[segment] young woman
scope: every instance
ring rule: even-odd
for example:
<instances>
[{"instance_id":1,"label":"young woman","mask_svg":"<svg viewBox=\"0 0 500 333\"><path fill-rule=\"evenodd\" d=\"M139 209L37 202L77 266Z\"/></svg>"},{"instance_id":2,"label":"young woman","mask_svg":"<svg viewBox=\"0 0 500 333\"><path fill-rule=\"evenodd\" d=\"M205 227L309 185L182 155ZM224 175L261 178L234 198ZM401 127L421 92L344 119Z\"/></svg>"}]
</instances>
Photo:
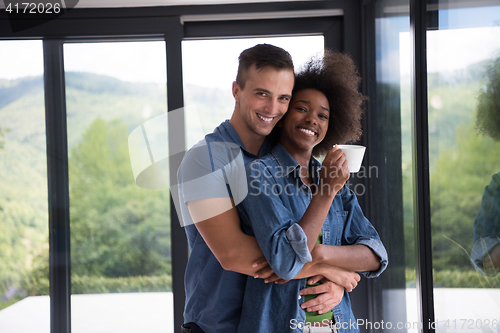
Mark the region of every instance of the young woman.
<instances>
[{"instance_id":1,"label":"young woman","mask_svg":"<svg viewBox=\"0 0 500 333\"><path fill-rule=\"evenodd\" d=\"M248 278L245 293L241 320L238 332L332 332L337 328L339 332L357 332L358 328L351 309L349 297L343 287L350 291L352 286L341 272L350 271L362 272L367 277L377 277L387 267L387 254L375 229L362 213L355 195L345 184L349 176L348 166L342 151L332 145L357 139L361 132L361 119L363 96L357 91L360 80L353 62L346 54L326 52L323 58L313 58L296 77L294 89L288 111L278 124L273 135L278 141L271 153L247 166L249 194L238 207L243 231L255 236L270 266L279 277L285 280L294 279L284 284L269 283L265 280ZM316 316L300 308L305 298L298 292L306 286L306 276L322 275L339 286L341 297L333 310ZM322 166L314 157L326 154Z\"/></svg>"}]
</instances>

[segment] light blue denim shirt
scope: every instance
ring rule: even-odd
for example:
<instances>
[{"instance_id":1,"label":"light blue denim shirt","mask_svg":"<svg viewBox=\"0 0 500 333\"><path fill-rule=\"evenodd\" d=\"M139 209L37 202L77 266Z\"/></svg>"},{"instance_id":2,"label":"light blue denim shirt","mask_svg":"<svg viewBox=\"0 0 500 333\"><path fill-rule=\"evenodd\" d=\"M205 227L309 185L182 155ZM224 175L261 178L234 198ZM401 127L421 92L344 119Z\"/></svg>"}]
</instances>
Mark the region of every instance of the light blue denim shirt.
<instances>
[{"instance_id":1,"label":"light blue denim shirt","mask_svg":"<svg viewBox=\"0 0 500 333\"><path fill-rule=\"evenodd\" d=\"M177 174L182 217L191 253L188 262L185 274L185 285L186 299L184 313L184 323L195 322L207 333L236 332L240 319L246 279L246 275L224 270L209 248L193 223L189 214L186 203L193 200L220 197L232 197L243 187L247 185L244 164L248 163L258 157L246 150L237 133L229 121L225 121L210 134L205 137L204 143L196 145L186 153L180 166ZM264 143L260 152L261 157L269 152L268 144ZM244 184L238 183L237 175L242 172ZM232 162L242 158L241 166Z\"/></svg>"},{"instance_id":2,"label":"light blue denim shirt","mask_svg":"<svg viewBox=\"0 0 500 333\"><path fill-rule=\"evenodd\" d=\"M300 271L306 262L311 261L311 257L307 247L307 237L298 223L312 200L312 191L300 180L300 166L281 144L277 144L270 154L247 165L247 173L249 185L249 193L238 207L243 230L247 234L255 236L268 262L276 274L284 279L293 279ZM262 279L247 277L242 314L238 333L303 332L305 313L300 307L304 298L299 295L299 291L306 287L306 279L296 279L281 285L270 283L266 284ZM376 277L384 271L388 263L388 256L376 230L364 216L353 191L345 186L337 193L323 226L323 244L334 245L362 244L370 247L380 259L380 269L373 272L361 272L366 277ZM333 309L334 318L340 333L359 331L351 308L349 296L346 291L341 303ZM321 166L317 160L311 157L310 168L314 181L317 182Z\"/></svg>"}]
</instances>

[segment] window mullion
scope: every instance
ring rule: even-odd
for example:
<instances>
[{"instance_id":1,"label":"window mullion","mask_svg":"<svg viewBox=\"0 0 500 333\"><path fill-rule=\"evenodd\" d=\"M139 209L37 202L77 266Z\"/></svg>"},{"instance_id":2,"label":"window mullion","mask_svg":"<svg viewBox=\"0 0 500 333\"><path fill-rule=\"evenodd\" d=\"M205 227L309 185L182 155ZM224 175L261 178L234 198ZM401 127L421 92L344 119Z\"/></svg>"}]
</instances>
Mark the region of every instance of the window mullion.
<instances>
[{"instance_id":1,"label":"window mullion","mask_svg":"<svg viewBox=\"0 0 500 333\"><path fill-rule=\"evenodd\" d=\"M168 120L169 146L170 155L169 160L170 179L171 189L176 188L177 180L177 171L184 153L185 141L186 136L185 131L184 118L178 116L183 114L183 112L171 112L184 106L182 68L182 40L184 36L183 27L179 20L174 19L169 21L168 32L165 37L166 41L167 65L167 98L169 114ZM186 235L184 229L181 225L174 203L177 198L178 193L174 189L171 193L170 211L171 215L171 237L172 259L172 288L174 299L174 330L179 329L184 321L183 315L185 302L184 275L186 269L188 258L188 245ZM180 150L182 153L175 153Z\"/></svg>"},{"instance_id":2,"label":"window mullion","mask_svg":"<svg viewBox=\"0 0 500 333\"><path fill-rule=\"evenodd\" d=\"M415 217L416 277L418 309L423 332L432 332L436 331L430 323L434 323L434 309L432 263L432 250L430 208L429 161L428 128L427 87L426 42L426 0L410 0L410 27L413 40L413 84L412 115L413 120L412 137L414 169L413 171L415 196Z\"/></svg>"},{"instance_id":3,"label":"window mullion","mask_svg":"<svg viewBox=\"0 0 500 333\"><path fill-rule=\"evenodd\" d=\"M65 90L63 55L63 42L59 40L44 40L43 46L44 62L45 106L46 122L47 162L48 192L49 238L49 264L51 333L71 333L71 305L70 298L71 294L69 202L68 163L66 117Z\"/></svg>"}]
</instances>

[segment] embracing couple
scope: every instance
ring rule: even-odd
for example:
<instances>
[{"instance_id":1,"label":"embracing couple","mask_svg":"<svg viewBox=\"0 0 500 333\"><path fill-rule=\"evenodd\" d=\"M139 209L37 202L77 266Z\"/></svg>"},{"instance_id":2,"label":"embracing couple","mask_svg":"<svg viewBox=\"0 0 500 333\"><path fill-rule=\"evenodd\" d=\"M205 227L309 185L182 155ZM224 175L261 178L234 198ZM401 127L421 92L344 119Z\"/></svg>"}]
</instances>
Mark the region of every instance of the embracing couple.
<instances>
[{"instance_id":1,"label":"embracing couple","mask_svg":"<svg viewBox=\"0 0 500 333\"><path fill-rule=\"evenodd\" d=\"M178 172L179 194L183 221L191 251L185 275L186 302L182 332L274 333L289 332L358 332L348 293L355 288L360 278L357 272L369 277L377 277L388 265L387 253L375 229L364 216L354 193L344 184L350 176L345 154L336 145L358 139L361 133L362 102L365 98L358 90L360 78L352 59L344 54L326 51L324 56L311 58L304 68L295 74L291 57L286 50L267 44L259 44L242 52L239 57L238 73L232 88L235 106L231 119L224 122L186 153ZM325 156L321 165L313 156Z\"/></svg>"}]
</instances>

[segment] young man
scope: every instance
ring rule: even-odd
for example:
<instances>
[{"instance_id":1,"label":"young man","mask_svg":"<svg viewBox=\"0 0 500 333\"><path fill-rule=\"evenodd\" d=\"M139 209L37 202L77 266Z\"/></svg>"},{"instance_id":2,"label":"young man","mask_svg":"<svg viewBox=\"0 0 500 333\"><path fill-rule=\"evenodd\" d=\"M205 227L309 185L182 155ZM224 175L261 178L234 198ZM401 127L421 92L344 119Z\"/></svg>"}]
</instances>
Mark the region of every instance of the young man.
<instances>
[{"instance_id":1,"label":"young man","mask_svg":"<svg viewBox=\"0 0 500 333\"><path fill-rule=\"evenodd\" d=\"M266 277L262 272L265 265L253 265L263 254L254 237L243 234L235 205L242 201L248 192L248 187L244 165L270 151L265 139L287 110L294 82L293 64L290 55L282 49L271 45L262 44L243 51L240 56L238 73L232 89L235 100L235 108L231 119L223 123L190 150L183 159L178 172L179 195L183 221L191 251L185 278L186 302L183 327L185 332L237 332L240 319L247 275ZM321 295L305 304L309 311L330 309L338 303L338 287L329 281L309 289L306 293ZM360 278L355 272L345 271L346 290L351 291L356 285ZM307 276L321 274L325 266L318 264L321 270L311 264ZM288 235L290 242L300 241L301 233ZM340 255L347 263L353 259L347 255ZM368 248L362 255L373 255Z\"/></svg>"},{"instance_id":2,"label":"young man","mask_svg":"<svg viewBox=\"0 0 500 333\"><path fill-rule=\"evenodd\" d=\"M263 256L254 237L244 235L241 231L238 214L234 204L240 202L246 194L239 189L246 188L245 164L270 152L264 140L287 110L294 82L294 71L291 57L284 49L262 43L240 53L238 73L232 89L235 100L235 108L231 119L223 123L203 140L187 152L178 170L179 194L183 220L191 252L186 271L185 280L186 302L184 314L184 332L237 332L246 280L245 274L254 275L262 266L252 268L252 263Z\"/></svg>"}]
</instances>

